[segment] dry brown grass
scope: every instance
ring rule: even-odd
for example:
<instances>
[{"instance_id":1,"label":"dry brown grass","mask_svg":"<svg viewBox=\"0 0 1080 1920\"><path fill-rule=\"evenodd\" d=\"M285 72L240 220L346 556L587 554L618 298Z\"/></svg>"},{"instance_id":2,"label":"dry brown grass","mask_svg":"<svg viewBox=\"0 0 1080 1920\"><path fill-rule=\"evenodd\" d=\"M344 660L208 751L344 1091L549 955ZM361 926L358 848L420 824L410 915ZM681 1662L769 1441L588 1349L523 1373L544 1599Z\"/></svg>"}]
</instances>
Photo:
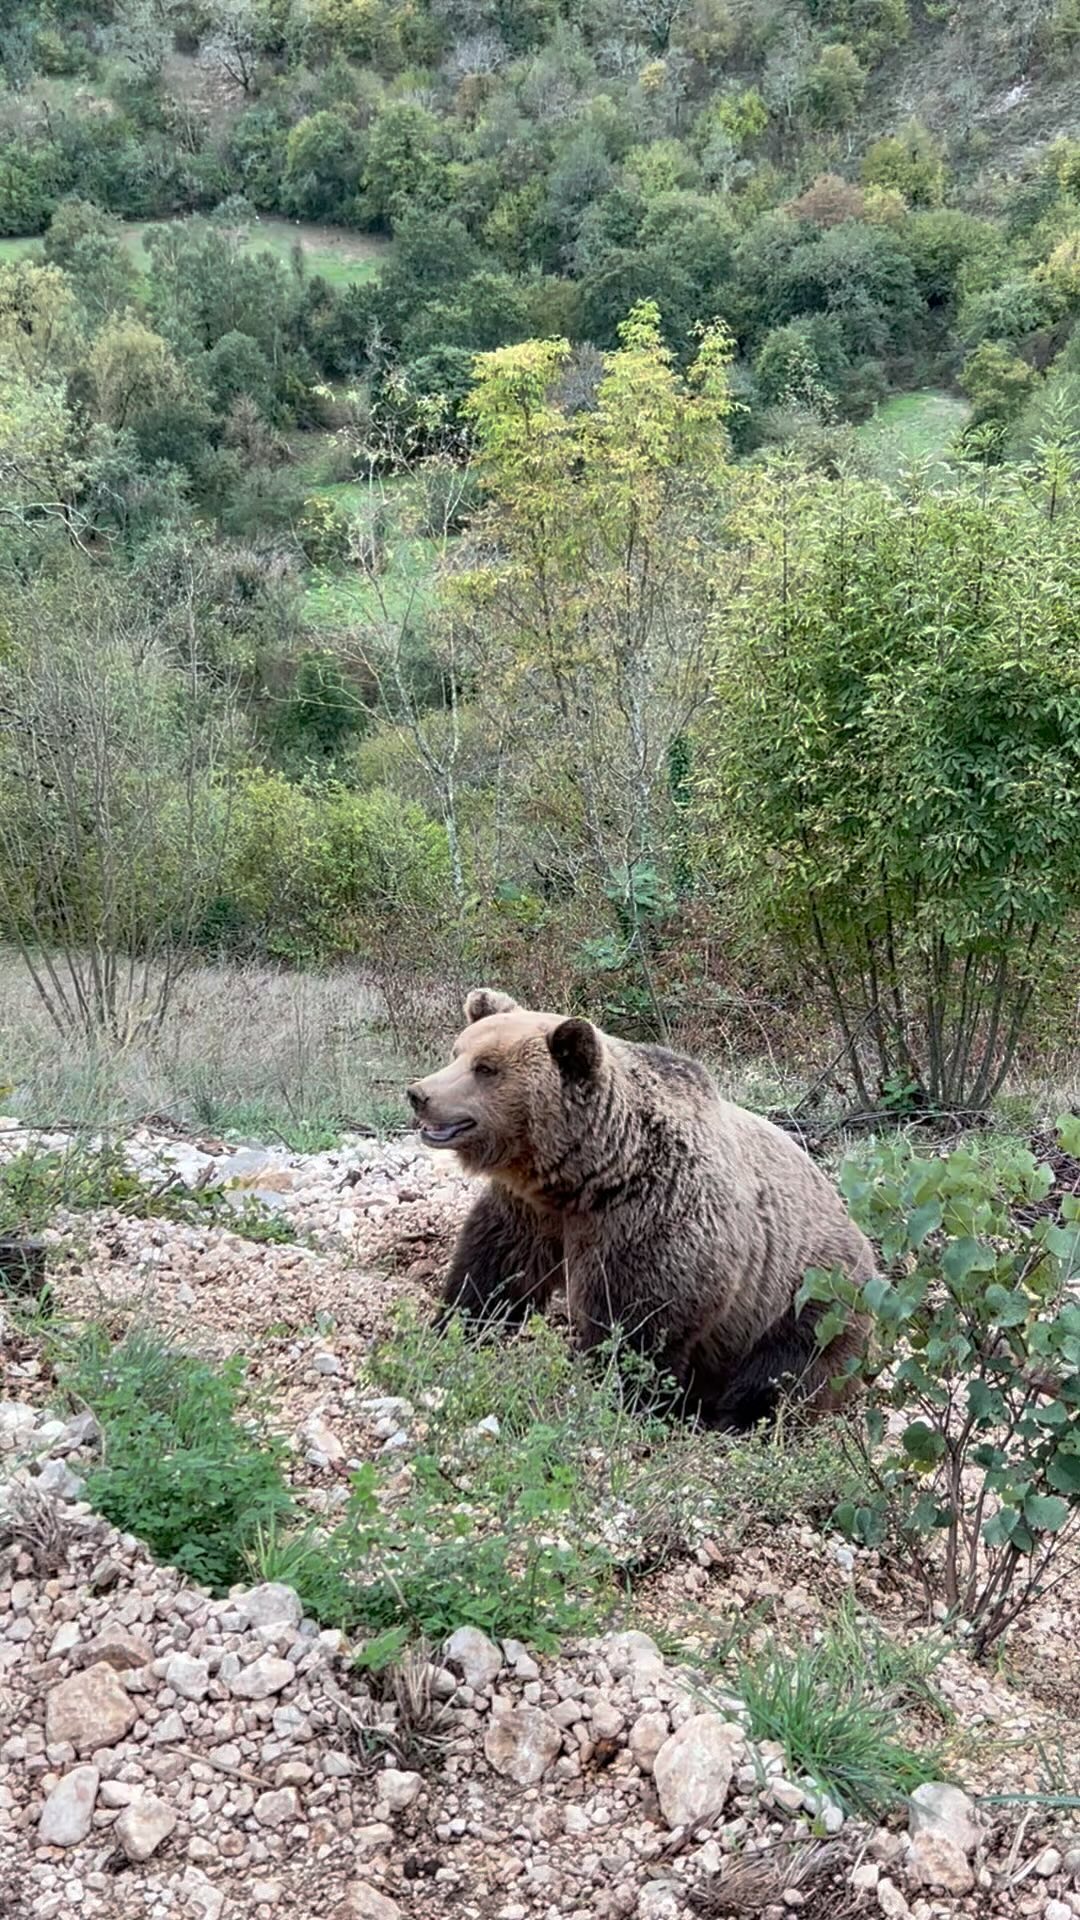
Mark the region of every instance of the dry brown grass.
<instances>
[{"instance_id":1,"label":"dry brown grass","mask_svg":"<svg viewBox=\"0 0 1080 1920\"><path fill-rule=\"evenodd\" d=\"M12 1111L46 1128L67 1122L77 1127L126 1127L151 1117L203 1133L233 1132L268 1141L278 1136L300 1147L328 1142L350 1122L381 1131L405 1124L402 1089L416 1074L440 1063L459 1024L461 1000L473 977L420 978L405 951L375 957L375 967L344 966L315 975L260 966L199 965L179 982L161 1028L121 1043L57 1036L17 955L0 952L0 1108ZM836 1074L821 1070L839 1051L828 1030L786 1033L762 1011L748 1029L740 1012L739 1033L690 1029L672 1036L673 1043L708 1058L726 1095L757 1110L798 1106L812 1127L834 1122L847 1104ZM1080 1020L1071 1004L1043 1048L1030 1047L1000 1101L1003 1123L1019 1133L1052 1121L1066 1108L1080 1104L1080 1046L1072 1042ZM547 1002L600 1013L565 980ZM541 984L495 969L494 982L534 998ZM846 1142L842 1131L831 1132L829 1158L839 1156ZM799 1106L808 1087L815 1090L809 1106Z\"/></svg>"},{"instance_id":2,"label":"dry brown grass","mask_svg":"<svg viewBox=\"0 0 1080 1920\"><path fill-rule=\"evenodd\" d=\"M0 954L0 1072L8 1089L1 1104L40 1126L126 1126L148 1118L214 1133L228 1130L303 1140L332 1132L351 1120L365 1126L391 1126L404 1118L400 1091L419 1068L400 1023L396 1039L377 990L356 970L341 969L321 976L292 974L263 967L198 966L180 981L159 1031L140 1034L123 1045L56 1034L17 958ZM417 1033L416 1009L410 1009L409 1031Z\"/></svg>"}]
</instances>

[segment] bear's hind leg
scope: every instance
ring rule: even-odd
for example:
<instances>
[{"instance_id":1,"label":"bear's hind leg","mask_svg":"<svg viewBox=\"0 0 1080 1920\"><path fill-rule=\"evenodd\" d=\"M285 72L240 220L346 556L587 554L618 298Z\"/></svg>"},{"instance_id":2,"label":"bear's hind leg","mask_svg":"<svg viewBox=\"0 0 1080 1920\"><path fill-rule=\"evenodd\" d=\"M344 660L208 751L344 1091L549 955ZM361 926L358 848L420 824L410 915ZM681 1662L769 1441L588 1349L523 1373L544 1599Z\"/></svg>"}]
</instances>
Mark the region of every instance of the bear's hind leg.
<instances>
[{"instance_id":1,"label":"bear's hind leg","mask_svg":"<svg viewBox=\"0 0 1080 1920\"><path fill-rule=\"evenodd\" d=\"M815 1418L837 1410L847 1396L843 1384L834 1388L833 1381L845 1374L849 1358L858 1352L858 1339L842 1336L825 1351L818 1346L814 1330L816 1315L811 1309L798 1317L792 1308L736 1363L732 1371L718 1376L706 1367L694 1368L687 1395L705 1426L742 1432L775 1417L785 1401L803 1418Z\"/></svg>"},{"instance_id":2,"label":"bear's hind leg","mask_svg":"<svg viewBox=\"0 0 1080 1920\"><path fill-rule=\"evenodd\" d=\"M542 1311L563 1273L563 1246L561 1232L534 1210L493 1185L480 1196L466 1218L457 1241L436 1325L443 1328L456 1312L472 1320L520 1324L532 1313Z\"/></svg>"}]
</instances>

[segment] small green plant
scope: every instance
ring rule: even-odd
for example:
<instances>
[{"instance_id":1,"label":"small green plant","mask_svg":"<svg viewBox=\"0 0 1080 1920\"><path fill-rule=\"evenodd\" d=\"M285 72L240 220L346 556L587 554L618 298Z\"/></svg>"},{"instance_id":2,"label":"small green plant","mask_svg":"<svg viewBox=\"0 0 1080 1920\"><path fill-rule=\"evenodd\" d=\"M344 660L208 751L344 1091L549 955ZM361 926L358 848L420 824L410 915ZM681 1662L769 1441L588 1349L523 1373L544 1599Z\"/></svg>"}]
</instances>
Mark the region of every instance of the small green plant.
<instances>
[{"instance_id":1,"label":"small green plant","mask_svg":"<svg viewBox=\"0 0 1080 1920\"><path fill-rule=\"evenodd\" d=\"M92 1150L74 1147L64 1152L45 1151L31 1145L0 1167L0 1233L34 1234L51 1224L60 1210L90 1210L128 1203L142 1189L117 1149L104 1145Z\"/></svg>"},{"instance_id":2,"label":"small green plant","mask_svg":"<svg viewBox=\"0 0 1080 1920\"><path fill-rule=\"evenodd\" d=\"M297 1237L295 1228L287 1218L266 1208L251 1196L247 1196L239 1208L230 1207L222 1194L219 1203L210 1209L217 1221L238 1235L258 1244L281 1245L294 1243Z\"/></svg>"},{"instance_id":3,"label":"small green plant","mask_svg":"<svg viewBox=\"0 0 1080 1920\"><path fill-rule=\"evenodd\" d=\"M888 1640L868 1622L857 1621L847 1605L814 1645L789 1653L771 1636L756 1653L737 1653L725 1669L725 1680L747 1708L753 1738L775 1740L784 1747L791 1770L810 1776L818 1788L847 1811L879 1818L923 1781L940 1776L941 1756L906 1745L900 1712L907 1699L925 1692L927 1666L942 1652L909 1651Z\"/></svg>"},{"instance_id":4,"label":"small green plant","mask_svg":"<svg viewBox=\"0 0 1080 1920\"><path fill-rule=\"evenodd\" d=\"M395 1656L410 1638L420 1633L438 1641L463 1623L476 1625L495 1637L513 1637L553 1647L564 1634L586 1626L610 1569L605 1555L555 1540L543 1528L554 1523L565 1505L561 1487L530 1484L498 1524L489 1505L457 1486L430 1455L414 1460L416 1487L399 1505L384 1504L377 1468L369 1462L354 1475L344 1517L331 1533L308 1529L280 1538L272 1552L264 1541L252 1562L260 1578L283 1579L294 1586L311 1615L352 1632L370 1634L376 1667Z\"/></svg>"},{"instance_id":5,"label":"small green plant","mask_svg":"<svg viewBox=\"0 0 1080 1920\"><path fill-rule=\"evenodd\" d=\"M294 1241L297 1233L288 1220L246 1195L239 1207L232 1205L220 1188L194 1188L166 1176L155 1184L139 1177L118 1145L103 1143L90 1147L75 1145L63 1151L44 1151L32 1146L0 1167L0 1234L35 1234L54 1222L58 1213L114 1209L138 1219L163 1218L190 1225L202 1222L227 1226L238 1235L260 1243L282 1244Z\"/></svg>"},{"instance_id":6,"label":"small green plant","mask_svg":"<svg viewBox=\"0 0 1080 1920\"><path fill-rule=\"evenodd\" d=\"M94 1506L116 1526L143 1539L157 1557L221 1593L245 1574L247 1549L259 1530L279 1525L294 1509L284 1474L281 1446L245 1416L243 1362L237 1357L217 1368L168 1344L157 1334L137 1327L115 1346L100 1327L90 1326L78 1340L60 1369L61 1386L72 1399L93 1409L102 1430L102 1464L88 1475L87 1493Z\"/></svg>"},{"instance_id":7,"label":"small green plant","mask_svg":"<svg viewBox=\"0 0 1080 1920\"><path fill-rule=\"evenodd\" d=\"M881 1247L884 1272L861 1289L859 1304L874 1317L865 1463L873 1491L865 1503L844 1502L836 1517L852 1536L872 1541L890 1533L901 1537L933 1598L943 1594L952 1615L965 1622L982 1654L1037 1597L1074 1575L1080 1538L1080 1303L1072 1285L1080 1268L1080 1197L1063 1195L1059 1218L1038 1215L1030 1225L1019 1210L1046 1198L1053 1176L1023 1145L973 1143L941 1156L919 1156L906 1139L892 1139L845 1163L840 1183L855 1216ZM829 1341L856 1302L853 1288L841 1275L810 1272L799 1297L828 1303L817 1334ZM1080 1150L1080 1119L1072 1115L1059 1122L1062 1149L1073 1156ZM901 1417L886 1439L886 1415Z\"/></svg>"}]
</instances>

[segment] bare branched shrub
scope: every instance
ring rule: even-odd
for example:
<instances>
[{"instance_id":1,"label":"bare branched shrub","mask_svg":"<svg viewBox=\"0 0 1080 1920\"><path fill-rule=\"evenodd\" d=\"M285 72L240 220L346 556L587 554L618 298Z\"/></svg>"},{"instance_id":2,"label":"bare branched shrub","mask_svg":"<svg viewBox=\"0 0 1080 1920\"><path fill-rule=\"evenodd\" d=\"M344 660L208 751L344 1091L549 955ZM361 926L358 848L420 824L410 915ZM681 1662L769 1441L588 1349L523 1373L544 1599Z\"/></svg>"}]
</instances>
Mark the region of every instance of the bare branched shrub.
<instances>
[{"instance_id":1,"label":"bare branched shrub","mask_svg":"<svg viewBox=\"0 0 1080 1920\"><path fill-rule=\"evenodd\" d=\"M210 693L193 609L185 632L182 605L173 612L170 646L143 604L110 586L70 578L26 595L19 609L18 641L0 669L0 911L4 936L17 948L53 1023L62 1032L105 1033L120 1039L159 1023L216 880L229 822L229 752L234 715L220 683Z\"/></svg>"},{"instance_id":2,"label":"bare branched shrub","mask_svg":"<svg viewBox=\"0 0 1080 1920\"><path fill-rule=\"evenodd\" d=\"M7 1491L0 1517L0 1547L14 1546L29 1554L39 1575L43 1577L55 1575L66 1563L70 1531L60 1502L30 1482L18 1482Z\"/></svg>"}]
</instances>

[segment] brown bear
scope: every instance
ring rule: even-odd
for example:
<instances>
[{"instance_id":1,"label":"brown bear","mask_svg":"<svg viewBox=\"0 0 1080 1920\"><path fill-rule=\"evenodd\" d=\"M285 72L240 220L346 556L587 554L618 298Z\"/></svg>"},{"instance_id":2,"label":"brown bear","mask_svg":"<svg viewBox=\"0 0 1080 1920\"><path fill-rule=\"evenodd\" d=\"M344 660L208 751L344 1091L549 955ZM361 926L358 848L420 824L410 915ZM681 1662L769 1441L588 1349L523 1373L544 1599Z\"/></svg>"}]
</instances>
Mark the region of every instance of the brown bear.
<instances>
[{"instance_id":1,"label":"brown bear","mask_svg":"<svg viewBox=\"0 0 1080 1920\"><path fill-rule=\"evenodd\" d=\"M819 1307L796 1311L795 1300L806 1268L842 1268L861 1285L874 1271L874 1254L829 1181L792 1139L763 1118L723 1100L702 1064L659 1045L631 1043L602 1032L587 1020L520 1008L508 995L487 988L471 991L450 1064L407 1089L426 1145L453 1149L467 1169L490 1177L464 1224L454 1254L440 1317L521 1320L542 1307L564 1277L575 1340L586 1349L605 1342L616 1330L677 1383L686 1406L712 1425L745 1428L774 1413L784 1395L814 1414L831 1410L843 1399L864 1332L854 1321L823 1352L814 1336Z\"/></svg>"}]
</instances>

